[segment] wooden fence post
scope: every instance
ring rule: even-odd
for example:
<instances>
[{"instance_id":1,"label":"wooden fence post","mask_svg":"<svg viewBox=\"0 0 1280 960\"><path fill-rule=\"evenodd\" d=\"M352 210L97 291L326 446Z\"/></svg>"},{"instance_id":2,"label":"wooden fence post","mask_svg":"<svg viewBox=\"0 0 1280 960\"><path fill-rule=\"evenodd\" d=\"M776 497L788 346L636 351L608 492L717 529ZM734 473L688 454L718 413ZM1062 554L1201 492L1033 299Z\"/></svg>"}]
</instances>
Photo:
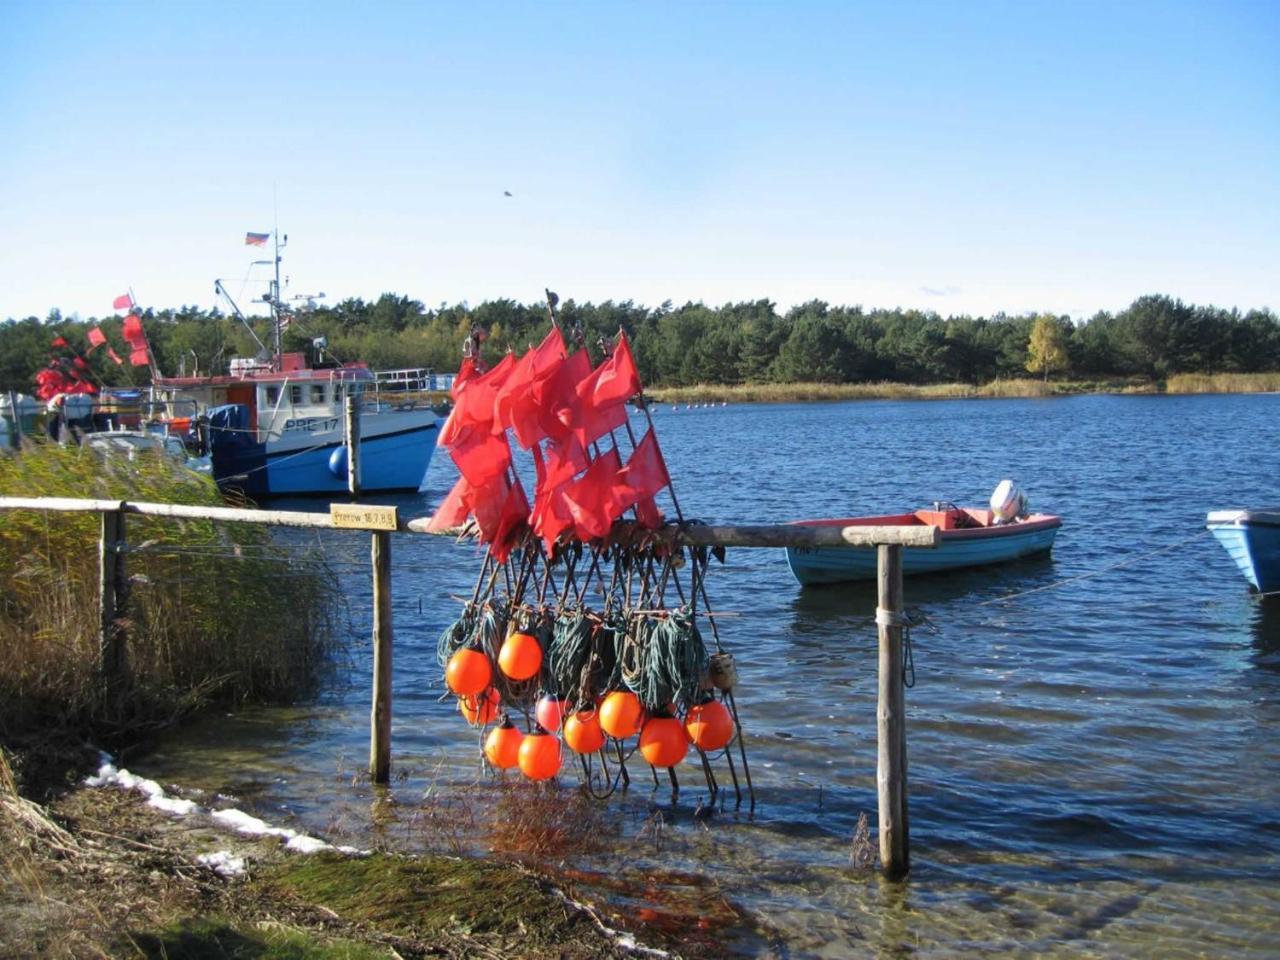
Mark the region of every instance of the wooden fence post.
<instances>
[{"instance_id":1,"label":"wooden fence post","mask_svg":"<svg viewBox=\"0 0 1280 960\"><path fill-rule=\"evenodd\" d=\"M99 555L99 623L100 675L109 690L114 689L123 674L124 662L124 634L120 624L121 614L127 600L127 583L123 548L125 540L125 514L121 508L101 511Z\"/></svg>"},{"instance_id":2,"label":"wooden fence post","mask_svg":"<svg viewBox=\"0 0 1280 960\"><path fill-rule=\"evenodd\" d=\"M373 574L373 697L371 718L370 773L373 783L384 784L389 781L392 702L392 647L391 545L389 531L375 531L372 535L371 555Z\"/></svg>"},{"instance_id":3,"label":"wooden fence post","mask_svg":"<svg viewBox=\"0 0 1280 960\"><path fill-rule=\"evenodd\" d=\"M902 546L883 544L878 547L878 605L876 616L879 643L877 728L878 750L877 780L879 817L879 845L882 872L890 879L897 880L905 877L909 871L907 763L906 753L905 692L903 673L903 607Z\"/></svg>"},{"instance_id":4,"label":"wooden fence post","mask_svg":"<svg viewBox=\"0 0 1280 960\"><path fill-rule=\"evenodd\" d=\"M359 453L360 449L360 417L359 398L348 394L345 400L346 450L348 474L348 491L353 498L359 495L361 478Z\"/></svg>"}]
</instances>

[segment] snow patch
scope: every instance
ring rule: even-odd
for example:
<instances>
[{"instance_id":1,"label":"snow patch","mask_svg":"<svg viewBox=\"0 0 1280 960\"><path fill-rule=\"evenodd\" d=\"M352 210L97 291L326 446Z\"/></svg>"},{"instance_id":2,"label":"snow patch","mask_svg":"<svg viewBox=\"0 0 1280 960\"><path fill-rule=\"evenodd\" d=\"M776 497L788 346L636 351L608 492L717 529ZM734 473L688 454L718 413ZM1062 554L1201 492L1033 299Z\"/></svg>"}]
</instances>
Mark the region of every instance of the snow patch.
<instances>
[{"instance_id":1,"label":"snow patch","mask_svg":"<svg viewBox=\"0 0 1280 960\"><path fill-rule=\"evenodd\" d=\"M241 876L245 873L245 859L226 851L218 851L213 853L199 855L197 859L199 863L209 867L221 875L227 877Z\"/></svg>"}]
</instances>

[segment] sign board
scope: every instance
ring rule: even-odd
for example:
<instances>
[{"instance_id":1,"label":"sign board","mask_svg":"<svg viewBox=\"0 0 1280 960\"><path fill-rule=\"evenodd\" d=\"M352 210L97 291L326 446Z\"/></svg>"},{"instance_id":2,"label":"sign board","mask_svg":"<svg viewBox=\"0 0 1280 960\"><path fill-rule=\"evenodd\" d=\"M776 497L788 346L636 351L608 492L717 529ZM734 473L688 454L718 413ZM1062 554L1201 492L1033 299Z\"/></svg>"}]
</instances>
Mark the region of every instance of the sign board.
<instances>
[{"instance_id":1,"label":"sign board","mask_svg":"<svg viewBox=\"0 0 1280 960\"><path fill-rule=\"evenodd\" d=\"M394 506L380 506L356 504L340 504L334 503L329 506L333 527L385 531L394 531L398 529L398 508Z\"/></svg>"}]
</instances>

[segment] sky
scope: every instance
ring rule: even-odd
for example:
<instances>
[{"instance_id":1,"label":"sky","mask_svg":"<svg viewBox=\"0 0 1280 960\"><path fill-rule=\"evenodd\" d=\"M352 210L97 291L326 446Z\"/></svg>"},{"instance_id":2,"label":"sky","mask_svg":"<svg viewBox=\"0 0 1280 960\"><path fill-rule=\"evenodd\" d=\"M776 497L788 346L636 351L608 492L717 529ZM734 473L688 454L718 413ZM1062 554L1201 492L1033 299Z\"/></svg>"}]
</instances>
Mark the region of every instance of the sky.
<instances>
[{"instance_id":1,"label":"sky","mask_svg":"<svg viewBox=\"0 0 1280 960\"><path fill-rule=\"evenodd\" d=\"M264 291L263 250L244 246L246 231L289 234L283 265L293 295L326 293L326 302L402 293L429 306L507 298L532 304L547 287L579 302L722 303L769 298L782 309L810 300L976 315L1049 311L1083 317L1159 292L1196 304L1280 310L1280 2L1141 3L955 2L515 3L127 3L0 0L0 318L109 315L113 298L130 288L146 307L215 306L215 277L246 307Z\"/></svg>"}]
</instances>

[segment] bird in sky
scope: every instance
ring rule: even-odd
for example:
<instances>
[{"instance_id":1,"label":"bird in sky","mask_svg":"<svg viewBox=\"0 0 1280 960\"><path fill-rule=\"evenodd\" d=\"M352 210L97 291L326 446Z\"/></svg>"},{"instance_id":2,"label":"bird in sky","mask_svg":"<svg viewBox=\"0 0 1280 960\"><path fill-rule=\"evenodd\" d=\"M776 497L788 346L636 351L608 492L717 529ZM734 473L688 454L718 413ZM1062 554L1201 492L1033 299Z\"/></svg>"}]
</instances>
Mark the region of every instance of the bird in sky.
<instances>
[{"instance_id":1,"label":"bird in sky","mask_svg":"<svg viewBox=\"0 0 1280 960\"><path fill-rule=\"evenodd\" d=\"M507 197L511 197L514 195L508 190L504 190L504 196Z\"/></svg>"}]
</instances>

